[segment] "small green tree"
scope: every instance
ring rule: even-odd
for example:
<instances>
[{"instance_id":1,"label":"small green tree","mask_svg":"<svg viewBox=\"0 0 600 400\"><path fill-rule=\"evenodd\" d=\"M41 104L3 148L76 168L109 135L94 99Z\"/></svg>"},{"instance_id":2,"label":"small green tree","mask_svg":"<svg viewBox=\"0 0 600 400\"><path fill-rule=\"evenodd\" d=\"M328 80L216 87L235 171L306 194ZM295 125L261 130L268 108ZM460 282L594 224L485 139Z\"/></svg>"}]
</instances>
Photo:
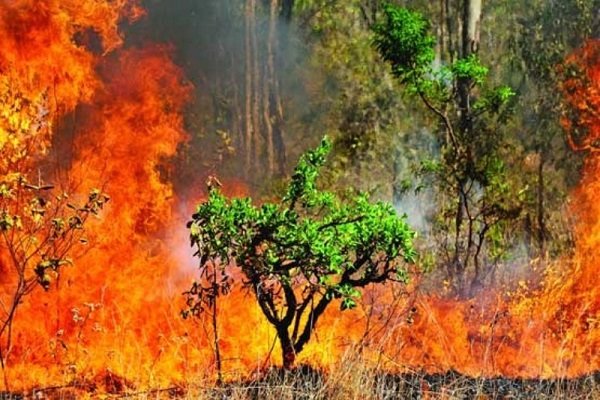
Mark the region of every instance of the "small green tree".
<instances>
[{"instance_id":1,"label":"small green tree","mask_svg":"<svg viewBox=\"0 0 600 400\"><path fill-rule=\"evenodd\" d=\"M235 279L253 294L265 317L274 328L281 345L284 369L293 367L296 356L308 342L319 319L334 299L341 299L341 310L353 308L362 288L370 284L391 281L406 282L408 275L406 264L412 262L415 254L412 244L414 234L407 224L404 217L398 216L391 205L382 202L370 203L366 194L353 194L348 201L343 201L332 193L318 189L316 183L319 169L324 163L331 145L325 138L319 146L301 157L284 196L279 202L254 206L249 198L227 200L216 187L209 184L209 199L200 205L189 223L191 244L197 247L201 270L220 268L220 282L196 282L186 294L189 308L183 315L199 315L218 295L228 293L231 284Z\"/></svg>"}]
</instances>

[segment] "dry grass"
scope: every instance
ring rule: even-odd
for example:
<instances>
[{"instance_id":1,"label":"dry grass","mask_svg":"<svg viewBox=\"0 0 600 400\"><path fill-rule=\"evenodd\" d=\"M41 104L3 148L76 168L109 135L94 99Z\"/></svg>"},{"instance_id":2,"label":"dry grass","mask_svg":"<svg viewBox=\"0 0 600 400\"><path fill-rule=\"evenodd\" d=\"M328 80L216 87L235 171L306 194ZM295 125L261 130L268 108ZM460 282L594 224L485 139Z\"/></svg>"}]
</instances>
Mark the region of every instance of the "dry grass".
<instances>
[{"instance_id":1,"label":"dry grass","mask_svg":"<svg viewBox=\"0 0 600 400\"><path fill-rule=\"evenodd\" d=\"M341 364L328 373L315 370L308 367L300 367L295 371L286 373L280 370L272 370L260 379L250 382L235 382L220 388L213 388L200 391L188 398L198 398L214 400L227 399L243 400L250 399L264 399L268 400L285 399L330 399L334 400L357 399L373 400L386 399L567 399L600 399L600 374L592 375L574 380L516 380L500 378L492 379L472 378L451 372L443 374L428 375L420 373L412 373L393 375L366 368L362 364L349 362Z\"/></svg>"},{"instance_id":2,"label":"dry grass","mask_svg":"<svg viewBox=\"0 0 600 400\"><path fill-rule=\"evenodd\" d=\"M284 371L279 368L273 368L251 379L234 379L220 386L208 381L190 382L183 386L139 392L127 386L119 387L118 378L114 377L116 386L106 394L106 385L94 388L89 386L50 388L35 393L19 394L0 394L0 400L33 399L71 400L88 398L149 400L154 399L209 400L260 400L299 400L328 399L335 400L424 399L573 399L600 399L600 372L576 379L530 380L498 378L490 379L468 377L454 372L428 375L421 373L390 374L369 366L357 354L351 354L341 362L324 371L302 365L293 371Z\"/></svg>"}]
</instances>

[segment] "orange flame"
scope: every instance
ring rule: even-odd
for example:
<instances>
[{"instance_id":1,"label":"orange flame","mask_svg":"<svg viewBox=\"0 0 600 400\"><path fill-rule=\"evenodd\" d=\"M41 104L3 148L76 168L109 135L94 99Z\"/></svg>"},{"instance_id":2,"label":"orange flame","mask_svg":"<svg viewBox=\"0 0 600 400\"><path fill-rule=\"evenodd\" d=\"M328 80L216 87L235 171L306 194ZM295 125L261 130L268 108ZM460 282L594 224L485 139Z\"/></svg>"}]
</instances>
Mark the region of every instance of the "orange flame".
<instances>
[{"instance_id":1,"label":"orange flame","mask_svg":"<svg viewBox=\"0 0 600 400\"><path fill-rule=\"evenodd\" d=\"M27 98L42 98L46 113L56 119L78 108L77 115L85 117L80 122L73 151L75 156L70 169L68 187L85 188L100 186L112 195L111 206L89 230L89 247L72 268L65 269L56 287L48 294L36 293L20 308L15 327L16 336L10 358L9 379L13 388L84 382L92 382L108 372L126 378L134 384L145 387L187 381L201 374L213 364L212 352L201 323L184 322L180 316L183 299L181 295L194 271L180 246L189 249L185 223L189 209L182 215L177 214L178 202L173 191L168 161L187 138L183 125L184 108L191 97L192 87L186 83L181 70L171 62L169 47L155 45L140 49L119 50L122 40L116 25L123 18L136 19L144 12L135 4L124 1L46 1L10 2L0 7L1 28L9 39L4 43L1 76ZM223 338L221 346L225 354L237 354L241 345L245 353L227 364L231 370L245 371L261 362L271 343L257 344L270 336L256 310L234 305L248 303L242 298L234 297L231 307L222 306L223 331L234 332L249 321L259 328L256 336ZM87 44L91 31L102 41L102 49L94 49L93 39ZM49 144L53 130L49 124L43 140ZM11 112L8 102L5 112Z\"/></svg>"}]
</instances>

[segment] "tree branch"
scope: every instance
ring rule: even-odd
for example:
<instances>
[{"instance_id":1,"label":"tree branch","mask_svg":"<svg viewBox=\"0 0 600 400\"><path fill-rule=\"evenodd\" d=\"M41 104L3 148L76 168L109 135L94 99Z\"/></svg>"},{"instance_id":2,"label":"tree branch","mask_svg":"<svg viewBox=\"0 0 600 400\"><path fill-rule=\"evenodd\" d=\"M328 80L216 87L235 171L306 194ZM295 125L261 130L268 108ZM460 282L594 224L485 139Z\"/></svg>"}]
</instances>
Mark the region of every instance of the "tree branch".
<instances>
[{"instance_id":1,"label":"tree branch","mask_svg":"<svg viewBox=\"0 0 600 400\"><path fill-rule=\"evenodd\" d=\"M426 106L441 119L444 124L449 135L453 146L458 153L459 148L457 140L454 133L454 130L446 114L441 111L434 106L420 89L417 89L418 94Z\"/></svg>"},{"instance_id":2,"label":"tree branch","mask_svg":"<svg viewBox=\"0 0 600 400\"><path fill-rule=\"evenodd\" d=\"M294 350L297 354L302 350L304 346L310 339L313 330L319 318L323 313L331 301L331 297L324 295L319 301L316 306L312 308L305 325L299 338L294 344Z\"/></svg>"}]
</instances>

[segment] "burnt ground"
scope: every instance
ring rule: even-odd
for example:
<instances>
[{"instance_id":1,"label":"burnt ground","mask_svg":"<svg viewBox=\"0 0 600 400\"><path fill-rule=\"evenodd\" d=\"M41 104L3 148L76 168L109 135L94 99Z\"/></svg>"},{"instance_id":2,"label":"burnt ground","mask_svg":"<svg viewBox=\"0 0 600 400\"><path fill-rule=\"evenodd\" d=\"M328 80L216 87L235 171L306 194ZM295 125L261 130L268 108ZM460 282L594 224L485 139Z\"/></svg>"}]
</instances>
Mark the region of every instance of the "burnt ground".
<instances>
[{"instance_id":1,"label":"burnt ground","mask_svg":"<svg viewBox=\"0 0 600 400\"><path fill-rule=\"evenodd\" d=\"M408 373L404 374L391 374L379 373L351 383L344 381L333 381L325 374L308 366L302 366L291 372L286 372L280 369L273 369L260 379L251 381L234 383L205 392L210 399L239 398L240 392L244 393L243 398L251 399L280 398L272 395L276 388L286 388L278 391L282 398L305 399L343 399L346 392L351 398L380 399L499 399L600 399L600 372L574 379L529 379L489 378L472 378L453 371L441 374ZM361 388L348 387L362 384Z\"/></svg>"},{"instance_id":2,"label":"burnt ground","mask_svg":"<svg viewBox=\"0 0 600 400\"><path fill-rule=\"evenodd\" d=\"M236 399L296 399L300 400L331 399L478 399L600 399L600 371L574 379L514 379L498 377L494 378L473 378L452 371L441 374L408 373L402 374L375 373L343 379L335 378L309 366L300 366L292 371L285 371L279 368L273 368L263 373L259 378L231 382L218 386L208 387L176 386L168 388L139 392L126 380L107 373L97 376L93 381L75 382L66 386L34 389L27 392L0 392L0 400L42 399L55 400L74 400L82 397L89 398L116 399L126 398L137 399L206 399L213 400Z\"/></svg>"}]
</instances>

